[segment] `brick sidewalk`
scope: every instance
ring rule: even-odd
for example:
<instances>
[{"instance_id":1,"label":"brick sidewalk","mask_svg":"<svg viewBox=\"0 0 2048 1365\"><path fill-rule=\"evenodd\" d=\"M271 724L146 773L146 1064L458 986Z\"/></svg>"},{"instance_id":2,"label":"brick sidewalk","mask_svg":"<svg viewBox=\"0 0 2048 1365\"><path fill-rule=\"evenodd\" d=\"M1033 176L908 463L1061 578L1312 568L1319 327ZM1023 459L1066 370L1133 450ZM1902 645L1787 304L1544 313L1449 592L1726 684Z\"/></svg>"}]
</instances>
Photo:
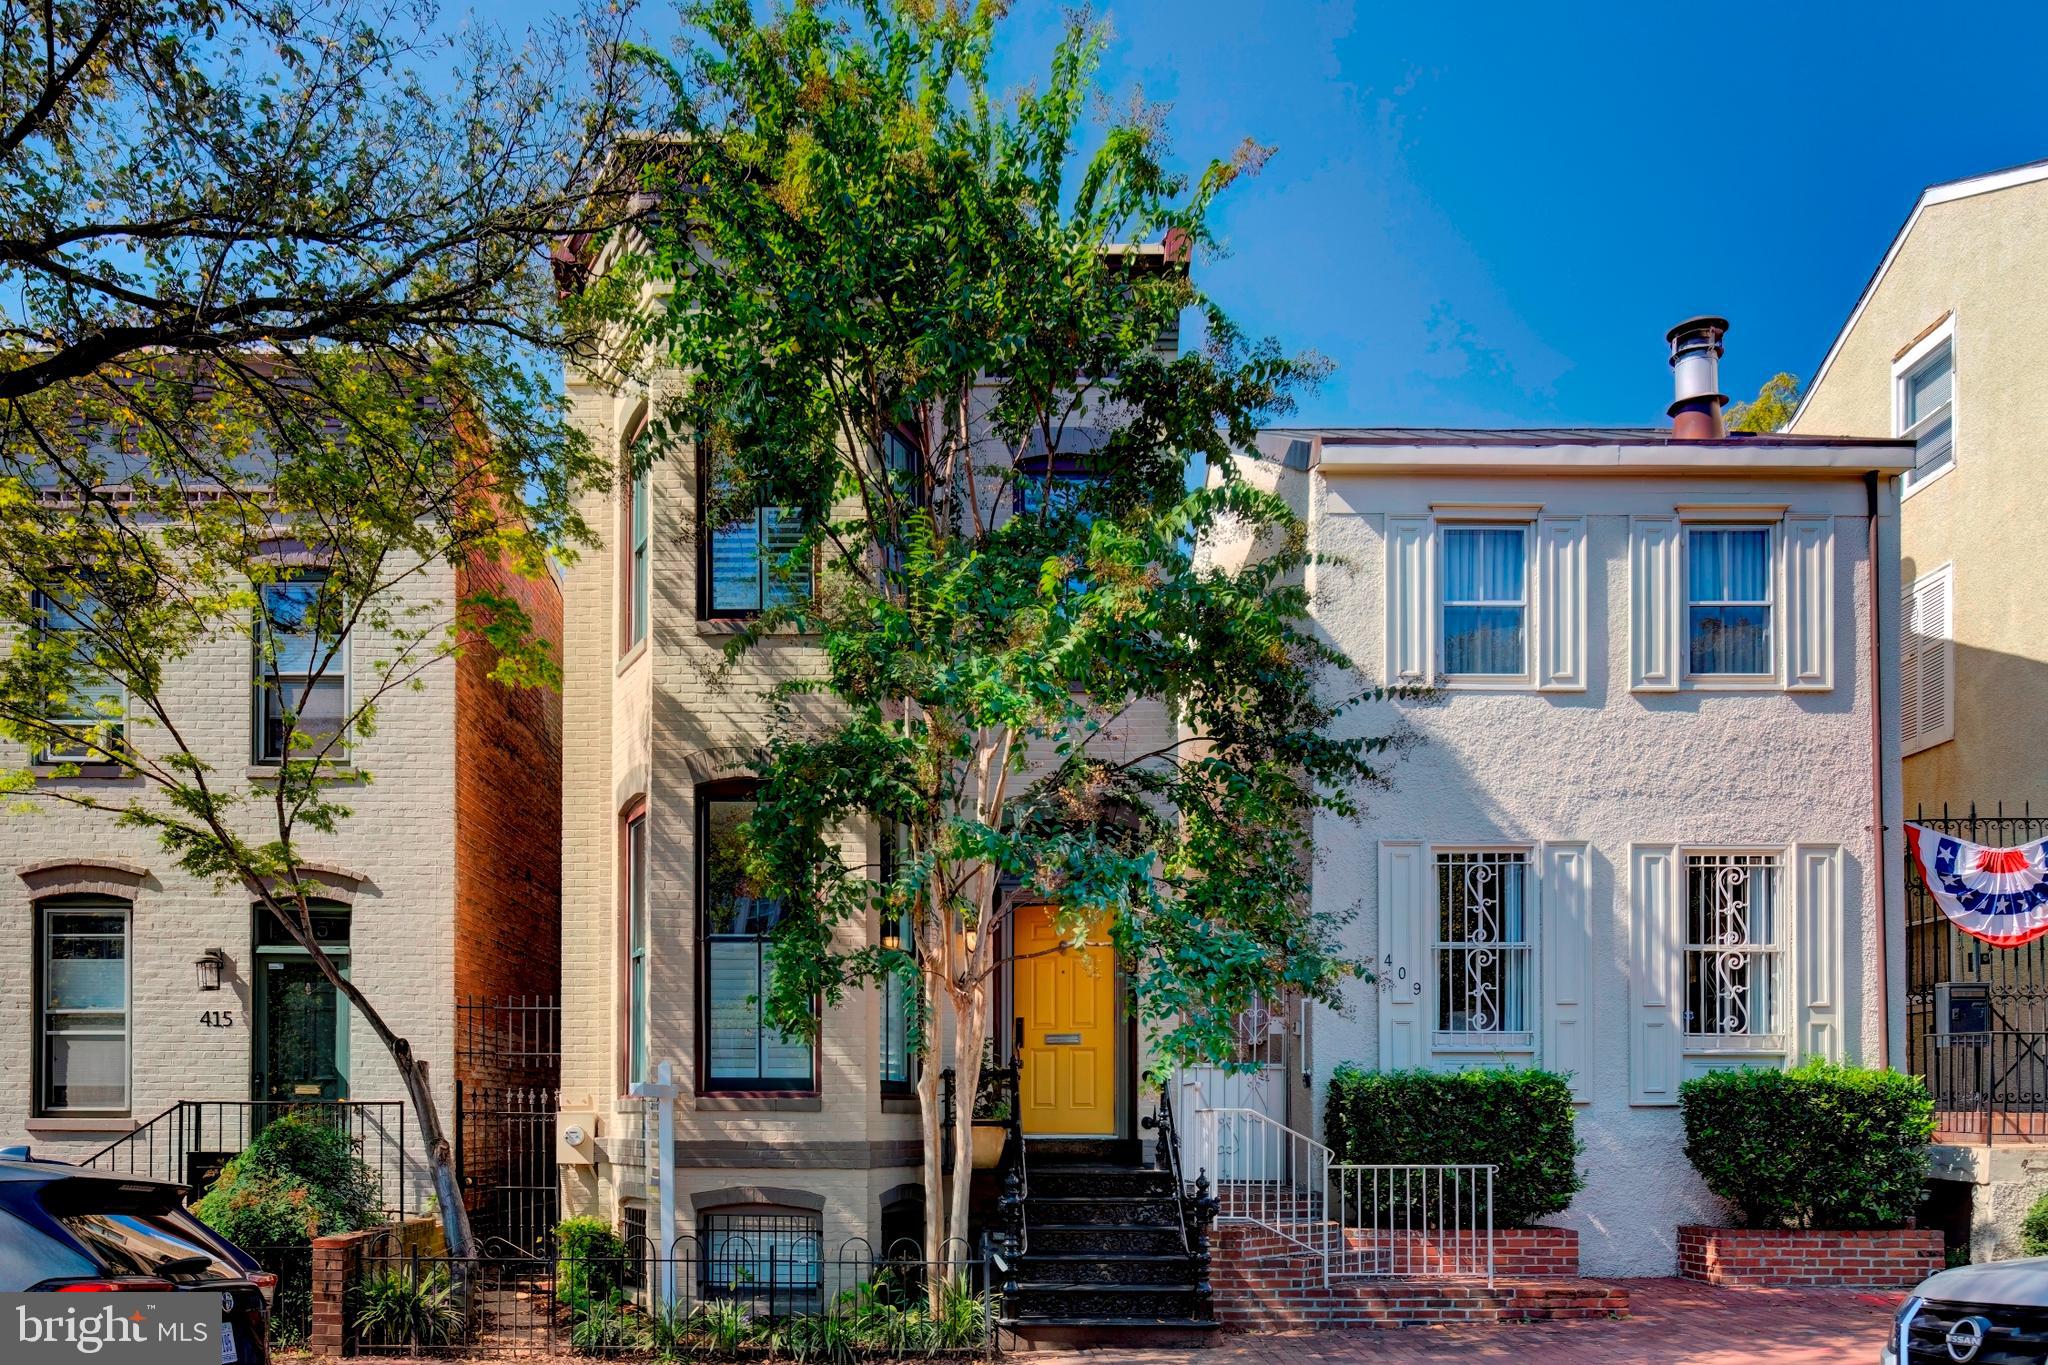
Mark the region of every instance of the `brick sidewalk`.
<instances>
[{"instance_id":1,"label":"brick sidewalk","mask_svg":"<svg viewBox=\"0 0 2048 1365\"><path fill-rule=\"evenodd\" d=\"M1225 1333L1210 1350L1040 1354L1029 1356L1032 1365L1292 1365L1342 1365L1354 1361L1550 1361L1589 1365L1745 1365L1762 1360L1777 1365L1875 1365L1900 1294L1720 1288L1674 1279L1623 1280L1631 1299L1631 1317L1620 1320L1294 1333Z\"/></svg>"},{"instance_id":2,"label":"brick sidewalk","mask_svg":"<svg viewBox=\"0 0 2048 1365\"><path fill-rule=\"evenodd\" d=\"M1342 1365L1357 1361L1460 1361L1571 1362L1575 1365L1743 1365L1875 1365L1901 1294L1724 1288L1673 1279L1622 1280L1630 1295L1631 1317L1619 1320L1293 1333L1225 1332L1206 1350L1159 1350L1042 1352L1010 1357L1021 1365ZM592 1357L565 1356L552 1361L532 1360L527 1365L590 1365ZM411 1362L368 1356L379 1365L446 1365L446 1360Z\"/></svg>"}]
</instances>

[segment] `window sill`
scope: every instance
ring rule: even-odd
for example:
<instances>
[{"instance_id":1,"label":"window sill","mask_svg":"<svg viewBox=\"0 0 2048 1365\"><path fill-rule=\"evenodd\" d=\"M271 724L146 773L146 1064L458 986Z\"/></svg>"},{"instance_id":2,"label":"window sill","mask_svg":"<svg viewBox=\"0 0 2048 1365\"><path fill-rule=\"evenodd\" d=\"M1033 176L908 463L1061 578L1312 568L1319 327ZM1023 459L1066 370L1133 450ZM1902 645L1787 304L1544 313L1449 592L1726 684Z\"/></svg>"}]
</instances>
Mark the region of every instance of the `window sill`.
<instances>
[{"instance_id":1,"label":"window sill","mask_svg":"<svg viewBox=\"0 0 2048 1365\"><path fill-rule=\"evenodd\" d=\"M125 1134L135 1131L141 1124L136 1118L123 1116L93 1117L39 1117L26 1119L23 1126L29 1134Z\"/></svg>"},{"instance_id":2,"label":"window sill","mask_svg":"<svg viewBox=\"0 0 2048 1365\"><path fill-rule=\"evenodd\" d=\"M1775 1035L1721 1035L1685 1035L1683 1042L1683 1052L1690 1057L1749 1057L1782 1055L1789 1049L1786 1037Z\"/></svg>"},{"instance_id":3,"label":"window sill","mask_svg":"<svg viewBox=\"0 0 2048 1365\"><path fill-rule=\"evenodd\" d=\"M1688 691L1766 693L1788 690L1783 679L1775 675L1704 675L1695 677L1685 677L1681 689Z\"/></svg>"},{"instance_id":4,"label":"window sill","mask_svg":"<svg viewBox=\"0 0 2048 1365\"><path fill-rule=\"evenodd\" d=\"M1499 693L1532 692L1537 691L1537 685L1531 677L1524 676L1443 675L1437 686L1446 691L1484 692Z\"/></svg>"},{"instance_id":5,"label":"window sill","mask_svg":"<svg viewBox=\"0 0 2048 1365\"><path fill-rule=\"evenodd\" d=\"M1432 1051L1442 1054L1465 1054L1484 1055L1500 1053L1528 1053L1535 1049L1534 1033L1518 1032L1481 1035L1436 1033L1432 1038Z\"/></svg>"},{"instance_id":6,"label":"window sill","mask_svg":"<svg viewBox=\"0 0 2048 1365\"><path fill-rule=\"evenodd\" d=\"M918 1098L914 1093L906 1094L895 1094L885 1093L880 1096L881 1113L885 1115L915 1115L921 1112Z\"/></svg>"},{"instance_id":7,"label":"window sill","mask_svg":"<svg viewBox=\"0 0 2048 1365\"><path fill-rule=\"evenodd\" d=\"M694 1107L697 1112L753 1112L814 1113L822 1111L822 1097L815 1093L769 1094L730 1093L696 1095Z\"/></svg>"},{"instance_id":8,"label":"window sill","mask_svg":"<svg viewBox=\"0 0 2048 1365\"><path fill-rule=\"evenodd\" d=\"M351 765L330 766L321 781L334 785L355 785L363 782L366 777ZM244 776L251 781L277 781L282 767L278 764L256 763L248 766Z\"/></svg>"},{"instance_id":9,"label":"window sill","mask_svg":"<svg viewBox=\"0 0 2048 1365\"><path fill-rule=\"evenodd\" d=\"M61 764L39 763L32 765L32 772L38 782L141 782L141 775L132 769L114 763L97 763ZM67 773L60 771L66 767L74 767L75 771Z\"/></svg>"},{"instance_id":10,"label":"window sill","mask_svg":"<svg viewBox=\"0 0 2048 1365\"><path fill-rule=\"evenodd\" d=\"M751 627L753 618L723 618L701 618L696 621L696 633L702 637L712 638L737 636ZM802 631L793 626L784 625L772 628L766 633L769 638L813 638L816 632Z\"/></svg>"},{"instance_id":11,"label":"window sill","mask_svg":"<svg viewBox=\"0 0 2048 1365\"><path fill-rule=\"evenodd\" d=\"M1947 463L1930 473L1925 477L1907 485L1902 476L1900 484L1900 502L1902 503L1916 496L1944 478L1957 467L1952 455Z\"/></svg>"},{"instance_id":12,"label":"window sill","mask_svg":"<svg viewBox=\"0 0 2048 1365\"><path fill-rule=\"evenodd\" d=\"M644 637L618 658L615 668L615 678L622 676L648 654L650 646L648 638Z\"/></svg>"}]
</instances>

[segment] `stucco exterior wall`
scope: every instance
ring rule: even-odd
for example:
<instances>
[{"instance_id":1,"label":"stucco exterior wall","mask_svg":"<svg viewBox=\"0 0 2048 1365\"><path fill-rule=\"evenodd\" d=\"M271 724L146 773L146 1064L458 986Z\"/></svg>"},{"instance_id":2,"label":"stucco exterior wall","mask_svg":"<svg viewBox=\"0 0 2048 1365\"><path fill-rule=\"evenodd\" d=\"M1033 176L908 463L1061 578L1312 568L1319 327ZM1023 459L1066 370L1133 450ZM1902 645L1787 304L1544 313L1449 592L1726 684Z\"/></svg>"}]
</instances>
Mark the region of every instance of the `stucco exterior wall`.
<instances>
[{"instance_id":1,"label":"stucco exterior wall","mask_svg":"<svg viewBox=\"0 0 2048 1365\"><path fill-rule=\"evenodd\" d=\"M1426 509L1431 501L1542 504L1546 513L1587 515L1588 688L1583 692L1453 691L1431 701L1370 704L1346 722L1358 733L1399 735L1405 741L1385 763L1391 789L1363 792L1360 821L1318 820L1315 908L1354 916L1346 941L1364 958L1379 959L1380 927L1376 869L1380 841L1410 838L1457 845L1583 839L1593 852L1590 1096L1578 1110L1587 1186L1560 1221L1579 1230L1585 1274L1669 1275L1676 1270L1675 1227L1719 1220L1723 1214L1683 1157L1680 1111L1631 1104L1628 1018L1631 989L1630 842L1786 847L1797 841L1840 844L1844 854L1842 967L1847 1001L1846 1056L1872 1059L1881 1030L1875 926L1882 878L1872 879L1872 783L1869 603L1895 601L1886 522L1874 585L1862 484L1595 477L1377 476L1318 473L1309 485L1312 548L1327 559L1311 573L1319 625L1372 682L1385 671L1385 511ZM1675 503L1731 502L1738 498L1835 516L1835 686L1829 691L1631 693L1628 687L1629 514L1670 514ZM1318 1102L1338 1064L1381 1065L1377 994L1386 984L1352 983L1344 1012L1316 1011L1311 1064Z\"/></svg>"},{"instance_id":2,"label":"stucco exterior wall","mask_svg":"<svg viewBox=\"0 0 2048 1365\"><path fill-rule=\"evenodd\" d=\"M1818 377L1791 430L1862 435L1892 435L1894 358L1946 316L1953 316L1955 371L1955 467L1905 498L1901 508L1902 584L1949 563L1954 566L1955 738L1906 757L1906 807L2030 802L2037 813L2048 806L2048 667L2048 531L2037 511L2048 484L2048 417L2037 376L2040 320L2048 314L2048 178L1925 207L1869 296L1825 373Z\"/></svg>"},{"instance_id":3,"label":"stucco exterior wall","mask_svg":"<svg viewBox=\"0 0 2048 1365\"><path fill-rule=\"evenodd\" d=\"M56 1156L76 1157L106 1145L179 1099L249 1099L253 1072L254 911L246 896L186 877L146 832L117 828L109 815L47 803L31 813L10 811L0 823L0 917L10 944L0 963L0 1132ZM420 691L398 690L381 707L377 731L355 746L355 764L373 778L346 793L352 812L331 838L306 833L300 845L310 859L362 874L352 900L350 975L429 1065L444 1118L452 1131L453 1032L452 986L455 811L455 664L444 659L423 671ZM129 1119L43 1121L33 1116L36 944L31 892L17 870L31 864L70 858L121 860L146 870L135 888L130 932L131 1108ZM238 635L208 643L173 667L166 702L192 745L231 784L252 770L250 643ZM361 1100L404 1099L386 1052L361 1018L354 1017L349 1036L350 1098ZM439 563L406 581L406 602L453 604L454 573ZM374 659L393 650L367 628L351 640L351 664L359 687L370 684ZM199 992L194 960L210 947L224 948L231 965L218 992ZM73 778L56 784L118 801L143 787L127 782ZM240 827L263 838L262 811L251 808ZM205 1026L201 1011L228 1011L227 1027ZM132 741L148 750L155 737L138 725ZM26 757L15 747L0 762L19 767ZM407 619L395 592L393 619Z\"/></svg>"}]
</instances>

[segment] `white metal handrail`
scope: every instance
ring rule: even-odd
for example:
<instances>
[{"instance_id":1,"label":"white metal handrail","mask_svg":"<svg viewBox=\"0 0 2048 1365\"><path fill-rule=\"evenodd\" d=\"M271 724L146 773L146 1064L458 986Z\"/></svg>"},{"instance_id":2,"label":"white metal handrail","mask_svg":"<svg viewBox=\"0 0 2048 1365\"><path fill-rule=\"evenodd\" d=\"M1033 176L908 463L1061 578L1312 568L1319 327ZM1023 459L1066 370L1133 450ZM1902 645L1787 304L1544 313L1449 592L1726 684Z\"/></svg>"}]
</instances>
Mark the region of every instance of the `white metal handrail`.
<instances>
[{"instance_id":1,"label":"white metal handrail","mask_svg":"<svg viewBox=\"0 0 2048 1365\"><path fill-rule=\"evenodd\" d=\"M1254 1108L1219 1107L1196 1109L1196 1166L1214 1172L1219 1221L1255 1226L1279 1243L1262 1254L1274 1257L1310 1254L1322 1261L1324 1282L1340 1277L1421 1279L1494 1278L1493 1165L1344 1163L1336 1161L1330 1147Z\"/></svg>"},{"instance_id":2,"label":"white metal handrail","mask_svg":"<svg viewBox=\"0 0 2048 1365\"><path fill-rule=\"evenodd\" d=\"M1423 1279L1484 1277L1489 1286L1494 1280L1493 1186L1496 1166L1333 1163L1329 1169L1331 1214L1334 1233L1325 1276Z\"/></svg>"},{"instance_id":3,"label":"white metal handrail","mask_svg":"<svg viewBox=\"0 0 2048 1365\"><path fill-rule=\"evenodd\" d=\"M1328 1216L1329 1171L1333 1155L1329 1147L1254 1108L1228 1107L1198 1110L1198 1165L1214 1172L1214 1189L1221 1221L1251 1224L1295 1247L1327 1259L1331 1249L1332 1226Z\"/></svg>"}]
</instances>

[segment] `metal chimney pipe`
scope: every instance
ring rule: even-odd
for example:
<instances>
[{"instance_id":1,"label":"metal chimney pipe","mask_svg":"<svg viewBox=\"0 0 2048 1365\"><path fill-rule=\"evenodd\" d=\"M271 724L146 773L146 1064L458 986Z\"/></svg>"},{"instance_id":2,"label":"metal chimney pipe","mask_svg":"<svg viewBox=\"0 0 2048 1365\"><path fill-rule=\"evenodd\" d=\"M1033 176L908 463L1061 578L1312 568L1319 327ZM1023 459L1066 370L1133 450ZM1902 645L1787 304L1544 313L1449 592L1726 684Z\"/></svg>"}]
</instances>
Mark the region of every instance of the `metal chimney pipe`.
<instances>
[{"instance_id":1,"label":"metal chimney pipe","mask_svg":"<svg viewBox=\"0 0 2048 1365\"><path fill-rule=\"evenodd\" d=\"M1684 440L1718 439L1727 436L1723 410L1728 398L1721 390L1717 364L1724 350L1723 340L1729 325L1725 318L1703 315L1678 324L1667 332L1674 383L1674 399L1667 411L1672 420L1673 439Z\"/></svg>"}]
</instances>

